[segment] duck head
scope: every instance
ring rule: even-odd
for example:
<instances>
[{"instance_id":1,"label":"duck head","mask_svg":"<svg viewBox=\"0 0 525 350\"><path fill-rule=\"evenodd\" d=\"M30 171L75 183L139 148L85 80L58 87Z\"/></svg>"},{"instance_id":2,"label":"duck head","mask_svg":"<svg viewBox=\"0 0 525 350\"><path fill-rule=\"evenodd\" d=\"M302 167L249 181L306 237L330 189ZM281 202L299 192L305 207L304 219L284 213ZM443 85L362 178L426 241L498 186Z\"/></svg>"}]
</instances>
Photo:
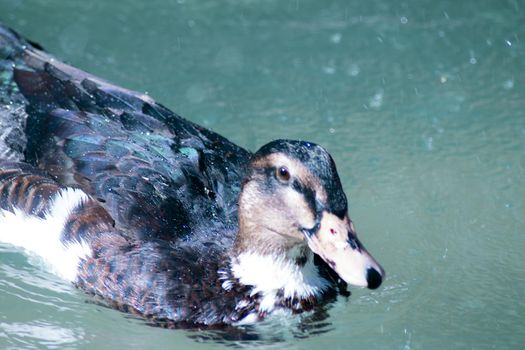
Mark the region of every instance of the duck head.
<instances>
[{"instance_id":1,"label":"duck head","mask_svg":"<svg viewBox=\"0 0 525 350\"><path fill-rule=\"evenodd\" d=\"M301 141L277 140L263 146L253 156L248 169L239 200L239 234L235 243L235 249L239 252L256 249L259 254L287 256L297 259L311 251L320 256L346 283L373 289L379 287L384 277L384 271L358 240L354 226L348 214L347 199L342 187L333 159L325 149L313 143Z\"/></svg>"}]
</instances>

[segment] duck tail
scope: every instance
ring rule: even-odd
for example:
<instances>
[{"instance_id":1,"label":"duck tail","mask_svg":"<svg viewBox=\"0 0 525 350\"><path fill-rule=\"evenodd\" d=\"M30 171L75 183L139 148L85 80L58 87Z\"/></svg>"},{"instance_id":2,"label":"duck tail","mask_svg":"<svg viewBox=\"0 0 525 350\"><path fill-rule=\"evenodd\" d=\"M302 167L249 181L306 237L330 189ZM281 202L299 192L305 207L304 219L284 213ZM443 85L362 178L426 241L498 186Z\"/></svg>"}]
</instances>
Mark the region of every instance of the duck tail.
<instances>
[{"instance_id":1,"label":"duck tail","mask_svg":"<svg viewBox=\"0 0 525 350\"><path fill-rule=\"evenodd\" d=\"M24 60L24 50L29 48L42 49L39 45L30 42L23 38L11 29L0 23L0 159L18 161L24 159L24 152L27 142L24 131L27 115L25 109L26 105L26 101L14 80L14 73L15 67L26 67Z\"/></svg>"},{"instance_id":2,"label":"duck tail","mask_svg":"<svg viewBox=\"0 0 525 350\"><path fill-rule=\"evenodd\" d=\"M101 234L113 230L113 220L97 201L78 188L62 187L44 173L28 164L24 163L0 161L0 228L0 243L9 244L22 248L30 254L42 258L48 268L54 273L67 280L75 282L78 272L79 264L90 257L92 252L92 242Z\"/></svg>"}]
</instances>

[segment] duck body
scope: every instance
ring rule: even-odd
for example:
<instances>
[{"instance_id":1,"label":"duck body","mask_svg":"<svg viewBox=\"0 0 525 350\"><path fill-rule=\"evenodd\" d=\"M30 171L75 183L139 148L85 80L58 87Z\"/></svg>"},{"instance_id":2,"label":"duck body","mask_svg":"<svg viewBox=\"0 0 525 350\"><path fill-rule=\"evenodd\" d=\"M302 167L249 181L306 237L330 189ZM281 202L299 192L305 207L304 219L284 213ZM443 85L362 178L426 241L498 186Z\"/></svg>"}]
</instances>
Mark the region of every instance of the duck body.
<instances>
[{"instance_id":1,"label":"duck body","mask_svg":"<svg viewBox=\"0 0 525 350\"><path fill-rule=\"evenodd\" d=\"M9 109L0 110L0 117L14 136L0 138L0 231L0 242L11 243L48 258L59 274L86 292L121 310L141 315L157 324L172 327L195 327L250 323L263 318L277 309L298 313L320 307L346 291L346 283L340 277L339 264L325 257L330 248L315 233L327 220L344 221L350 231L346 201L331 157L319 146L307 142L282 140L274 141L253 154L217 134L178 116L146 95L118 87L61 62L7 28L0 25L0 102ZM365 268L365 284L375 289L381 282L382 269L372 259ZM303 212L287 214L286 208L297 208ZM27 237L17 231L24 226ZM381 276L370 277L370 269ZM289 169L297 170L290 179ZM345 236L343 242L355 241Z\"/></svg>"}]
</instances>

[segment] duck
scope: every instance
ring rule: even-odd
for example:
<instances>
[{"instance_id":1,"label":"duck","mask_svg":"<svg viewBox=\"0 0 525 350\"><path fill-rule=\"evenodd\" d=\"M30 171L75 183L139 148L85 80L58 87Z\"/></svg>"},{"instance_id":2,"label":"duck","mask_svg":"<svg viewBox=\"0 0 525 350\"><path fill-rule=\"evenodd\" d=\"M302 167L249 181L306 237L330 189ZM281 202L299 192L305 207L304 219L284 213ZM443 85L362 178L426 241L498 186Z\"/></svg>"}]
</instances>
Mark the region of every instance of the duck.
<instances>
[{"instance_id":1,"label":"duck","mask_svg":"<svg viewBox=\"0 0 525 350\"><path fill-rule=\"evenodd\" d=\"M361 243L348 213L348 203L334 160L325 148L309 141L281 139L269 142L253 153L231 142L223 136L181 117L145 94L123 88L64 63L5 25L0 25L0 120L4 129L0 138L0 243L19 247L29 254L40 256L50 270L105 305L140 317L157 325L172 328L202 328L253 324L279 312L302 314L331 303L340 295L348 295L347 285L377 289L385 278L385 271Z\"/></svg>"}]
</instances>

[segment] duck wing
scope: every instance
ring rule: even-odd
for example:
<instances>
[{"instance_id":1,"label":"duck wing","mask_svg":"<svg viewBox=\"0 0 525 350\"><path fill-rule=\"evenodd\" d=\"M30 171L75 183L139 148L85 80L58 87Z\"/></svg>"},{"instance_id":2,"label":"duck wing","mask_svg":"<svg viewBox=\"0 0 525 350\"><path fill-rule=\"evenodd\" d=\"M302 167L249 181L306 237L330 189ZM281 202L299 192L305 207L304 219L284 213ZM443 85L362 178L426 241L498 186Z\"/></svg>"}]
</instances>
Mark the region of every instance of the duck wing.
<instances>
[{"instance_id":1,"label":"duck wing","mask_svg":"<svg viewBox=\"0 0 525 350\"><path fill-rule=\"evenodd\" d=\"M63 186L76 186L100 201L114 219L117 228L139 239L153 238L171 240L206 231L231 231L237 226L237 199L249 152L237 146L221 136L180 117L146 95L119 87L63 63L29 44L20 54L23 66L14 69L14 80L27 102L26 110L28 114L26 131L27 137L26 161L44 170Z\"/></svg>"},{"instance_id":2,"label":"duck wing","mask_svg":"<svg viewBox=\"0 0 525 350\"><path fill-rule=\"evenodd\" d=\"M175 245L162 239L140 240L134 239L114 226L113 219L97 200L84 194L79 194L61 186L44 172L26 163L5 161L0 160L0 227L7 232L10 228L9 220L20 215L17 227L30 217L40 218L32 223L29 230L21 229L18 234L0 231L0 237L15 245L20 245L42 256L55 271L61 271L61 275L88 293L101 298L104 303L124 311L141 315L155 324L167 327L197 327L201 325L223 325L238 321L251 311L256 298L249 298L250 287L232 284L227 290L222 287L223 281L229 274L220 271L225 267L224 250L219 237L201 245L192 242L182 241ZM46 248L35 250L35 246L27 245L27 241L38 237L41 232L37 229L38 225L47 229ZM247 299L243 307L236 307L243 298ZM61 256L58 260L51 257L57 254ZM55 224L63 219L63 226ZM68 268L74 266L73 272Z\"/></svg>"}]
</instances>

